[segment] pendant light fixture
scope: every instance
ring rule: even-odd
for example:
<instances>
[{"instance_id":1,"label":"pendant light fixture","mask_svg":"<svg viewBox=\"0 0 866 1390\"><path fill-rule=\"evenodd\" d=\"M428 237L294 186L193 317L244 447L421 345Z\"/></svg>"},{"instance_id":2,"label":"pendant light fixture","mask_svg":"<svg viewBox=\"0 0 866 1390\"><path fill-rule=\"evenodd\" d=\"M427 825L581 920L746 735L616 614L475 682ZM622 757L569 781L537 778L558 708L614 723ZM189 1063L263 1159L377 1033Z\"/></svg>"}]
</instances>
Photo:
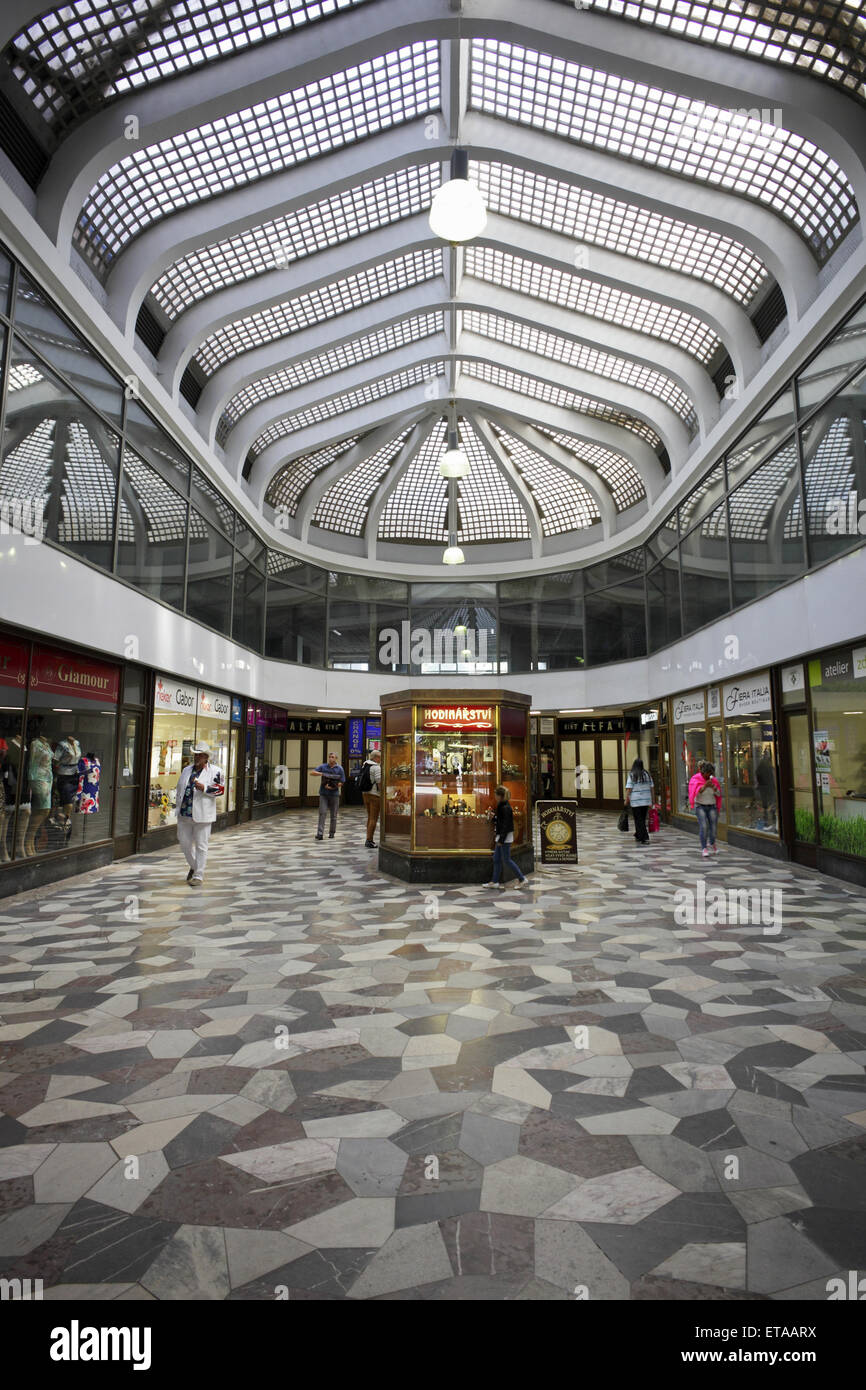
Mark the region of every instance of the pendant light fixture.
<instances>
[{"instance_id":1,"label":"pendant light fixture","mask_svg":"<svg viewBox=\"0 0 866 1390\"><path fill-rule=\"evenodd\" d=\"M440 476L449 479L458 479L466 476L470 470L470 462L465 452L459 446L457 429L453 428L448 430L448 446L446 452L441 456L439 464Z\"/></svg>"},{"instance_id":2,"label":"pendant light fixture","mask_svg":"<svg viewBox=\"0 0 866 1390\"><path fill-rule=\"evenodd\" d=\"M441 185L434 196L429 213L429 224L433 234L452 244L459 244L469 241L482 234L486 227L487 213L484 201L478 186L468 179L468 151L459 149L452 151L450 180Z\"/></svg>"}]
</instances>

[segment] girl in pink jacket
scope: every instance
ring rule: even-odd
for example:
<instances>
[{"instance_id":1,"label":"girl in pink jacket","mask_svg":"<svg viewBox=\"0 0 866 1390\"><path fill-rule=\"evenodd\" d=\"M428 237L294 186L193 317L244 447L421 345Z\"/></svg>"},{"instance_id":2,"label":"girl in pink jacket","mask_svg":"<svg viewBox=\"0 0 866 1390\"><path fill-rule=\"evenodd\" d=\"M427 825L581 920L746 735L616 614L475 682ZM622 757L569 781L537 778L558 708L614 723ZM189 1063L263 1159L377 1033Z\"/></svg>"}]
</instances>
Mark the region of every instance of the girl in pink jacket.
<instances>
[{"instance_id":1,"label":"girl in pink jacket","mask_svg":"<svg viewBox=\"0 0 866 1390\"><path fill-rule=\"evenodd\" d=\"M716 778L714 765L703 760L698 766L698 770L689 782L688 792L689 806L696 811L700 836L702 856L709 857L710 853L717 854L716 833L719 813L721 809L722 799L721 785Z\"/></svg>"}]
</instances>

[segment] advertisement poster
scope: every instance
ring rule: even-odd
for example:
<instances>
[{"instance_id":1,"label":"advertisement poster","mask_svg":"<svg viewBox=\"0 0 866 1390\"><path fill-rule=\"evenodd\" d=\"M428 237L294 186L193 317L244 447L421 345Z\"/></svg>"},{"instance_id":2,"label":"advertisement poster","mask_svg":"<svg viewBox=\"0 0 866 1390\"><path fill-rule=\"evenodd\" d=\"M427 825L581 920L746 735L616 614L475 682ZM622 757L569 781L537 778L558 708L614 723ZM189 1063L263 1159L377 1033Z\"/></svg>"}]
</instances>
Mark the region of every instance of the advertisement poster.
<instances>
[{"instance_id":1,"label":"advertisement poster","mask_svg":"<svg viewBox=\"0 0 866 1390\"><path fill-rule=\"evenodd\" d=\"M818 774L829 774L831 767L831 747L827 731L814 731L815 769Z\"/></svg>"},{"instance_id":2,"label":"advertisement poster","mask_svg":"<svg viewBox=\"0 0 866 1390\"><path fill-rule=\"evenodd\" d=\"M535 809L539 819L542 864L576 864L578 860L576 829L578 801L574 800L538 800Z\"/></svg>"}]
</instances>

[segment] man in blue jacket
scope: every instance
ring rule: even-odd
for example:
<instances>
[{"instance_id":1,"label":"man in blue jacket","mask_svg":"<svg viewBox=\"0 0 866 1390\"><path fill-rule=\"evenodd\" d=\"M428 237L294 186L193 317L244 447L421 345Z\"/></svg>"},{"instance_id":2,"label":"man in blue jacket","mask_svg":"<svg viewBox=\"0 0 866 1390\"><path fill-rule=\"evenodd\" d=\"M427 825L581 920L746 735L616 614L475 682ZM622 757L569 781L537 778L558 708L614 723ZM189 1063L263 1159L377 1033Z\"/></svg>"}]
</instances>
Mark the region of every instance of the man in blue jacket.
<instances>
[{"instance_id":1,"label":"man in blue jacket","mask_svg":"<svg viewBox=\"0 0 866 1390\"><path fill-rule=\"evenodd\" d=\"M336 753L332 752L328 754L328 762L310 770L310 775L322 777L320 789L318 823L316 839L322 841L326 815L330 816L329 838L334 838L336 829L341 787L346 782L346 775Z\"/></svg>"}]
</instances>

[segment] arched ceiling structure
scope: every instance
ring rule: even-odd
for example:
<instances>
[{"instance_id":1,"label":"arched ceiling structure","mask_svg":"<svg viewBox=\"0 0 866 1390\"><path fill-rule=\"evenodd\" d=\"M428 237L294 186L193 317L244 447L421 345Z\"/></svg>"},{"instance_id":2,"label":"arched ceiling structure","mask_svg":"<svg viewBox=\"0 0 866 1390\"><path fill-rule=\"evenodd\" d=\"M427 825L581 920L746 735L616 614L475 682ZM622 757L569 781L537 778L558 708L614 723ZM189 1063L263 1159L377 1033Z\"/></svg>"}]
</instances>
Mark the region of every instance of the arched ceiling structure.
<instances>
[{"instance_id":1,"label":"arched ceiling structure","mask_svg":"<svg viewBox=\"0 0 866 1390\"><path fill-rule=\"evenodd\" d=\"M86 262L129 345L151 352L160 382L193 418L206 448L286 538L382 566L413 547L420 564L435 561L454 529L470 561L498 555L536 561L615 534L661 499L721 417L722 402L752 379L766 343L794 329L860 236L860 209L866 193L866 22L860 2L750 3L745 0L115 0L74 0L55 8L25 1L0 14L0 144L35 192L37 218L58 248ZM426 215L456 147L464 149L489 211L486 232L464 248L445 246L431 234ZM437 464L455 419L472 468L450 496Z\"/></svg>"}]
</instances>

